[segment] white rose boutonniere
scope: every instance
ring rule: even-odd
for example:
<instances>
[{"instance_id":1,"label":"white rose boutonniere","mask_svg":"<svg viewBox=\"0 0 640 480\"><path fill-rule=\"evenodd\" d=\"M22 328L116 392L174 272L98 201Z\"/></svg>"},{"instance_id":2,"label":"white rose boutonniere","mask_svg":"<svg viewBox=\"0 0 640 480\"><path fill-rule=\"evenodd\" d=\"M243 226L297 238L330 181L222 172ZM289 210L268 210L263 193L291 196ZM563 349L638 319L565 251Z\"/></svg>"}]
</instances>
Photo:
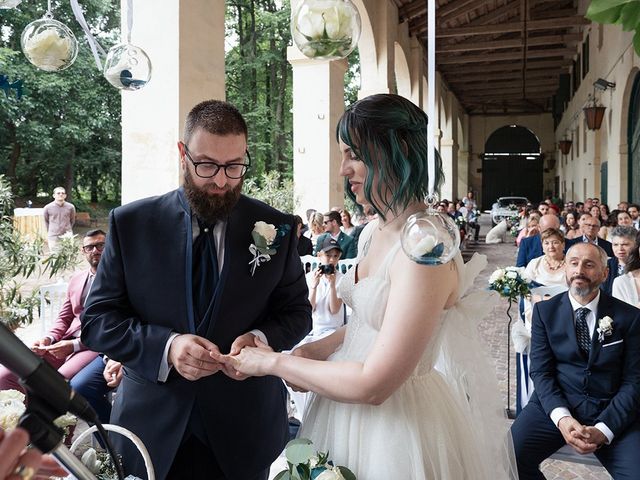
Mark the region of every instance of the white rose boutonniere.
<instances>
[{"instance_id":1,"label":"white rose boutonniere","mask_svg":"<svg viewBox=\"0 0 640 480\"><path fill-rule=\"evenodd\" d=\"M605 337L612 335L613 329L613 320L610 316L605 316L598 321L598 326L597 330L598 334L598 338L601 343L604 342Z\"/></svg>"},{"instance_id":2,"label":"white rose boutonniere","mask_svg":"<svg viewBox=\"0 0 640 480\"><path fill-rule=\"evenodd\" d=\"M272 255L276 254L281 238L285 236L291 229L291 225L285 224L281 225L276 228L273 224L268 224L263 221L256 222L252 232L252 236L254 243L250 244L249 251L253 255L253 259L249 262L251 274L253 276L257 267L270 260Z\"/></svg>"}]
</instances>

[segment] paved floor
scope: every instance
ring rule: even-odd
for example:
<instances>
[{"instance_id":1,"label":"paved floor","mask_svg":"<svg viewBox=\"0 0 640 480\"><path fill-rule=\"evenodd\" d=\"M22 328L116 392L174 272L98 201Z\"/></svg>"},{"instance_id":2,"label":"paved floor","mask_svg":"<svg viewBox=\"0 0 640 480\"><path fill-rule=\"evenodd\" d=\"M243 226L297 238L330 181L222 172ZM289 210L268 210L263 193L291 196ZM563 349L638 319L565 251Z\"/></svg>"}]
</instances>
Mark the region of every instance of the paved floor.
<instances>
[{"instance_id":1,"label":"paved floor","mask_svg":"<svg viewBox=\"0 0 640 480\"><path fill-rule=\"evenodd\" d=\"M496 373L506 406L507 365L506 356L507 348L506 344L507 330L506 301L496 295L492 300L493 308L490 315L486 318L479 321L478 327L496 365ZM489 216L484 214L481 218L482 229L481 234L481 241L476 244L469 244L463 253L466 260L475 252L487 255L488 266L475 281L474 287L480 289L487 289L488 279L494 269L515 264L516 248L514 244L500 244L488 245L483 242L484 235L489 228ZM603 468L553 460L543 463L542 471L549 480L567 480L571 479L590 480L603 480L611 478ZM31 326L21 329L16 333L27 343L40 337L40 327L37 321ZM515 374L513 368L515 358L511 358L511 392L510 396L512 407L515 401ZM285 459L281 457L273 464L271 477L286 467ZM48 280L40 283L52 283ZM29 284L36 284L34 280Z\"/></svg>"}]
</instances>

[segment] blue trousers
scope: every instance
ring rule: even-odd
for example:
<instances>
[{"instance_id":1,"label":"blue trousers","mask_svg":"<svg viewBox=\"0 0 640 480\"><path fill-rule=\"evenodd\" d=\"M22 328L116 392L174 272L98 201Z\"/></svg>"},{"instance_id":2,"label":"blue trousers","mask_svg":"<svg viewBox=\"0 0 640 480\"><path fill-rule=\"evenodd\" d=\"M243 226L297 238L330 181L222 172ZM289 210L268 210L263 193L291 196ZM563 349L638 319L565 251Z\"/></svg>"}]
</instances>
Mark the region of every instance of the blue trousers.
<instances>
[{"instance_id":1,"label":"blue trousers","mask_svg":"<svg viewBox=\"0 0 640 480\"><path fill-rule=\"evenodd\" d=\"M97 413L101 423L105 424L109 422L111 411L111 403L107 400L107 395L112 389L106 385L106 381L103 376L103 372L105 367L102 356L98 356L73 377L70 382L71 388L86 399Z\"/></svg>"},{"instance_id":2,"label":"blue trousers","mask_svg":"<svg viewBox=\"0 0 640 480\"><path fill-rule=\"evenodd\" d=\"M524 408L513 423L511 428L519 476L520 480L544 480L545 478L539 469L539 464L554 453L566 443L560 431L546 414L535 396ZM611 444L596 450L594 454L614 479L637 479L640 468L640 424L637 420L629 426L622 434L614 438Z\"/></svg>"}]
</instances>

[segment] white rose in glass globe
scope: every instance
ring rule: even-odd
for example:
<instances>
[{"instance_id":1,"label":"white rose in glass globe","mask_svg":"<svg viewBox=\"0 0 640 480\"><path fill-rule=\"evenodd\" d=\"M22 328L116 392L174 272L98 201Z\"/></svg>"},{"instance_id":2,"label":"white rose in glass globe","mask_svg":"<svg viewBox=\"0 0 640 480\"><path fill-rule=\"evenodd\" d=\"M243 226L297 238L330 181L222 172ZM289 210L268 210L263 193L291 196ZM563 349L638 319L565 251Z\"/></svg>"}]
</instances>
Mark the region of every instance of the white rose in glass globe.
<instances>
[{"instance_id":1,"label":"white rose in glass globe","mask_svg":"<svg viewBox=\"0 0 640 480\"><path fill-rule=\"evenodd\" d=\"M268 224L263 221L257 221L255 225L254 231L267 240L267 244L271 244L274 240L276 236L277 232L276 227L272 224Z\"/></svg>"},{"instance_id":2,"label":"white rose in glass globe","mask_svg":"<svg viewBox=\"0 0 640 480\"><path fill-rule=\"evenodd\" d=\"M308 39L319 39L323 37L325 26L325 20L323 16L325 9L316 2L310 2L306 9L300 12L298 20L298 31Z\"/></svg>"},{"instance_id":3,"label":"white rose in glass globe","mask_svg":"<svg viewBox=\"0 0 640 480\"><path fill-rule=\"evenodd\" d=\"M506 273L506 277L511 279L515 279L518 277L518 273L517 272L512 270L508 270Z\"/></svg>"},{"instance_id":4,"label":"white rose in glass globe","mask_svg":"<svg viewBox=\"0 0 640 480\"><path fill-rule=\"evenodd\" d=\"M418 258L422 256L431 252L436 245L436 239L434 236L427 234L415 245L411 251L411 256Z\"/></svg>"},{"instance_id":5,"label":"white rose in glass globe","mask_svg":"<svg viewBox=\"0 0 640 480\"><path fill-rule=\"evenodd\" d=\"M350 11L346 8L346 4L343 2L336 2L332 8L325 11L324 16L325 25L327 36L332 39L345 39L351 36L351 24Z\"/></svg>"},{"instance_id":6,"label":"white rose in glass globe","mask_svg":"<svg viewBox=\"0 0 640 480\"><path fill-rule=\"evenodd\" d=\"M335 469L328 469L323 472L319 475L317 476L315 480L345 480L343 476L340 472L338 468L333 468Z\"/></svg>"},{"instance_id":7,"label":"white rose in glass globe","mask_svg":"<svg viewBox=\"0 0 640 480\"><path fill-rule=\"evenodd\" d=\"M97 453L95 449L89 447L84 453L81 458L81 462L95 475L100 474L100 469L102 465L102 462L98 460Z\"/></svg>"},{"instance_id":8,"label":"white rose in glass globe","mask_svg":"<svg viewBox=\"0 0 640 480\"><path fill-rule=\"evenodd\" d=\"M62 38L53 29L45 29L27 40L25 44L25 52L30 58L32 62L40 68L47 71L54 71L59 69L68 62L72 45L70 38Z\"/></svg>"}]
</instances>

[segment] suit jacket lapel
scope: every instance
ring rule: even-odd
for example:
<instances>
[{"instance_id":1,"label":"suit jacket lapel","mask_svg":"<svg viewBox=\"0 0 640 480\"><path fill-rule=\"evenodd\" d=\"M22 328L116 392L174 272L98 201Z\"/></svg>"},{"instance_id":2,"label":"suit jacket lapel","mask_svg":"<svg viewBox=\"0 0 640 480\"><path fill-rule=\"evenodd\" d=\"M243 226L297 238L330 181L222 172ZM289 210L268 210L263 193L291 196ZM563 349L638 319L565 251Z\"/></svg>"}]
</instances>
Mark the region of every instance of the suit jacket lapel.
<instances>
[{"instance_id":1,"label":"suit jacket lapel","mask_svg":"<svg viewBox=\"0 0 640 480\"><path fill-rule=\"evenodd\" d=\"M593 335L589 360L589 365L593 364L602 347L602 342L599 341L597 332L599 319L601 319L606 316L613 317L612 308L612 303L610 297L601 293L596 314L595 326Z\"/></svg>"}]
</instances>

